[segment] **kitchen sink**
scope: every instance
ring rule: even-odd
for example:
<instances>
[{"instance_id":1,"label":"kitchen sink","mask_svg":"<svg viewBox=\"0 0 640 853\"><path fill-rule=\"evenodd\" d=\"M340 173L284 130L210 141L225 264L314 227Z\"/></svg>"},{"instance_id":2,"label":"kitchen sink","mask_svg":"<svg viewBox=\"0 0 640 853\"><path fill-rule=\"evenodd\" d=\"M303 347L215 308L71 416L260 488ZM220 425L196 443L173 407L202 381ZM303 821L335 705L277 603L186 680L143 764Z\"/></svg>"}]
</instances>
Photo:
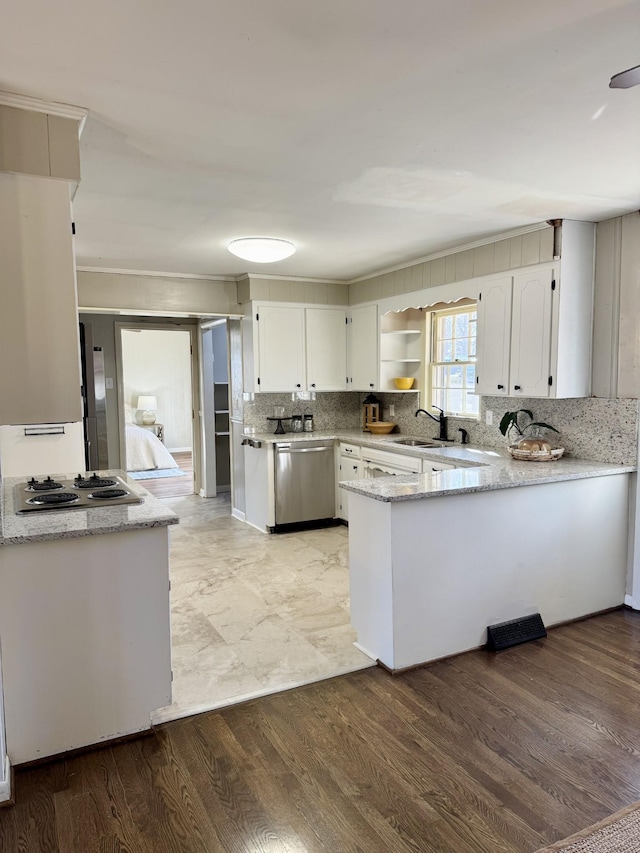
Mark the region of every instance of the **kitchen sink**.
<instances>
[{"instance_id":1,"label":"kitchen sink","mask_svg":"<svg viewBox=\"0 0 640 853\"><path fill-rule=\"evenodd\" d=\"M437 443L429 440L418 439L408 438L403 438L399 439L393 439L394 443L402 444L403 445L413 447L430 447L439 446Z\"/></svg>"}]
</instances>

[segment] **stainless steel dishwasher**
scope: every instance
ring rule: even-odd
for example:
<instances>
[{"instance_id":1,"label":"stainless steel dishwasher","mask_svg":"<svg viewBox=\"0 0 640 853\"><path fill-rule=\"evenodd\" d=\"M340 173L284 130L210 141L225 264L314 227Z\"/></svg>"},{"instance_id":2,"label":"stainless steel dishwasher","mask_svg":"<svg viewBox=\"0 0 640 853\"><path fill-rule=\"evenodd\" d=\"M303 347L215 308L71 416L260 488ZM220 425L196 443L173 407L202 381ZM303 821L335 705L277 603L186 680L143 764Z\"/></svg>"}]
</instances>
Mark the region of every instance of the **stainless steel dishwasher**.
<instances>
[{"instance_id":1,"label":"stainless steel dishwasher","mask_svg":"<svg viewBox=\"0 0 640 853\"><path fill-rule=\"evenodd\" d=\"M294 523L318 521L335 518L335 484L334 441L313 441L279 442L275 444L275 518L276 526Z\"/></svg>"}]
</instances>

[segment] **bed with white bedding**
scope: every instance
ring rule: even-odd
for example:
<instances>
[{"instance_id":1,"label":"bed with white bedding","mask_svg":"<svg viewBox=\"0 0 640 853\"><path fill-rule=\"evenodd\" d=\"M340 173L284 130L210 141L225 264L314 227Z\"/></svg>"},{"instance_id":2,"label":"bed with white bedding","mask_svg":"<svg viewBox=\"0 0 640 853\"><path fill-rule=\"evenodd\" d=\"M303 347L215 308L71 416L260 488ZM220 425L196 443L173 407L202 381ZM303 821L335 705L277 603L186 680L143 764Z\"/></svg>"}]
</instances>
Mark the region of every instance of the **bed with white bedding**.
<instances>
[{"instance_id":1,"label":"bed with white bedding","mask_svg":"<svg viewBox=\"0 0 640 853\"><path fill-rule=\"evenodd\" d=\"M148 470L178 468L177 463L163 444L152 431L131 423L125 423L125 430L127 471L144 471Z\"/></svg>"}]
</instances>

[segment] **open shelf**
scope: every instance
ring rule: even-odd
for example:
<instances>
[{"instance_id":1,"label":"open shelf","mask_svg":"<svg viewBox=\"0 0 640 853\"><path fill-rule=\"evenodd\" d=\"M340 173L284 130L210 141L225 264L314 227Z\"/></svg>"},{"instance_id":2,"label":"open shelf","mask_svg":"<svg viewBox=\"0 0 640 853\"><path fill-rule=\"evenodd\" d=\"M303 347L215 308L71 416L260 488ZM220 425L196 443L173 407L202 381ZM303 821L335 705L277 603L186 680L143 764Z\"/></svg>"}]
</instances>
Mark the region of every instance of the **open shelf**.
<instances>
[{"instance_id":1,"label":"open shelf","mask_svg":"<svg viewBox=\"0 0 640 853\"><path fill-rule=\"evenodd\" d=\"M425 314L416 309L408 309L400 312L389 312L380 318L380 383L379 387L381 391L399 393L415 393L421 390L423 382L424 347ZM414 378L413 387L408 391L401 391L395 387L394 379L401 376Z\"/></svg>"}]
</instances>

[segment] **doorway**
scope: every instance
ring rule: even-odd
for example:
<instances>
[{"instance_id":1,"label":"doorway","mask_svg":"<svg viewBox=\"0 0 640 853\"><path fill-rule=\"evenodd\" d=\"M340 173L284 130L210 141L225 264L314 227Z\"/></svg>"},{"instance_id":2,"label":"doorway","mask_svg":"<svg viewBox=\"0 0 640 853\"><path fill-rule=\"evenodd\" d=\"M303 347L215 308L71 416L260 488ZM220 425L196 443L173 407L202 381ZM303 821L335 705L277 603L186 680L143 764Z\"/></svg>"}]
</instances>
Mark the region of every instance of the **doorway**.
<instances>
[{"instance_id":1,"label":"doorway","mask_svg":"<svg viewBox=\"0 0 640 853\"><path fill-rule=\"evenodd\" d=\"M199 463L199 444L195 421L197 406L197 383L193 380L197 367L193 361L195 327L181 324L124 324L117 324L116 342L117 346L121 466L133 479L140 480L145 488L157 497L170 497L193 494L197 486Z\"/></svg>"}]
</instances>

